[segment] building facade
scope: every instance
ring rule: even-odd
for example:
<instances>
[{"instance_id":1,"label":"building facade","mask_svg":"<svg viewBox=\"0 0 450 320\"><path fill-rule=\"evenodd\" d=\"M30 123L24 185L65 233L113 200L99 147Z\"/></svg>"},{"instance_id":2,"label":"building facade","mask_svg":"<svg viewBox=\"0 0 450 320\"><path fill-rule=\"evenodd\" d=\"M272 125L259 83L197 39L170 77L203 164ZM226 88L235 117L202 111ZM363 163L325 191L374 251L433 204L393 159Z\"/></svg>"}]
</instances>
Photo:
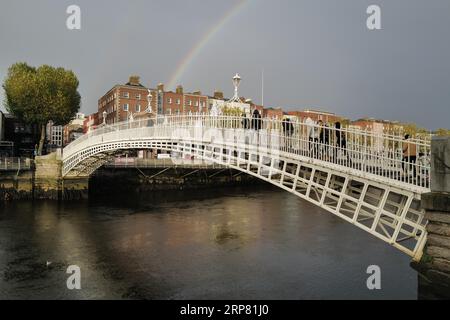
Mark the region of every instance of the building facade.
<instances>
[{"instance_id":1,"label":"building facade","mask_svg":"<svg viewBox=\"0 0 450 320\"><path fill-rule=\"evenodd\" d=\"M283 119L284 115L284 113L282 109L280 108L264 108L262 111L262 117L267 118L279 120Z\"/></svg>"},{"instance_id":2,"label":"building facade","mask_svg":"<svg viewBox=\"0 0 450 320\"><path fill-rule=\"evenodd\" d=\"M102 124L104 114L106 117L106 124L111 124L137 118L141 118L153 114L167 115L197 113L208 112L208 97L200 93L202 92L184 93L182 87L178 86L175 92L171 91L165 91L163 84L159 84L156 89L151 89L144 86L139 82L139 77L133 75L127 84L123 85L117 85L100 98L98 104L98 123Z\"/></svg>"},{"instance_id":3,"label":"building facade","mask_svg":"<svg viewBox=\"0 0 450 320\"><path fill-rule=\"evenodd\" d=\"M218 91L216 90L213 96L209 96L207 104L208 106L206 112L212 115L231 115L240 116L243 114L249 116L252 110L252 102L244 102L230 101L229 99L225 99L222 91ZM245 101L242 98L241 101Z\"/></svg>"},{"instance_id":4,"label":"building facade","mask_svg":"<svg viewBox=\"0 0 450 320\"><path fill-rule=\"evenodd\" d=\"M63 131L63 146L64 146L75 140L83 134L83 129L85 117L86 116L82 113L77 113L73 120L70 121L69 124L65 125Z\"/></svg>"},{"instance_id":5,"label":"building facade","mask_svg":"<svg viewBox=\"0 0 450 320\"><path fill-rule=\"evenodd\" d=\"M8 156L21 157L32 157L37 143L38 143L40 135L40 131L38 126L24 123L23 121L10 114L4 113L4 141L7 142Z\"/></svg>"},{"instance_id":6,"label":"building facade","mask_svg":"<svg viewBox=\"0 0 450 320\"><path fill-rule=\"evenodd\" d=\"M103 123L103 115L107 116L105 120L106 124L113 124L119 122L126 121L132 114L144 112L147 108L148 102L148 89L139 83L139 76L131 76L128 83L124 85L116 85L98 100L98 117L99 123Z\"/></svg>"},{"instance_id":7,"label":"building facade","mask_svg":"<svg viewBox=\"0 0 450 320\"><path fill-rule=\"evenodd\" d=\"M0 157L9 157L13 155L14 153L14 143L11 141L6 141L5 138L5 115L1 110L0 113Z\"/></svg>"},{"instance_id":8,"label":"building facade","mask_svg":"<svg viewBox=\"0 0 450 320\"><path fill-rule=\"evenodd\" d=\"M4 114L0 109L0 141L4 141L5 139L5 126L4 128L5 122L5 118Z\"/></svg>"},{"instance_id":9,"label":"building facade","mask_svg":"<svg viewBox=\"0 0 450 320\"><path fill-rule=\"evenodd\" d=\"M377 133L396 134L401 134L404 130L404 126L400 122L394 121L384 120L380 120L372 118L363 118L351 122L350 127L360 130Z\"/></svg>"},{"instance_id":10,"label":"building facade","mask_svg":"<svg viewBox=\"0 0 450 320\"><path fill-rule=\"evenodd\" d=\"M83 122L83 133L88 133L92 130L93 130L100 124L99 122L99 118L98 113L93 113L93 114L86 116Z\"/></svg>"},{"instance_id":11,"label":"building facade","mask_svg":"<svg viewBox=\"0 0 450 320\"><path fill-rule=\"evenodd\" d=\"M305 109L307 110L299 111L291 111L287 112L287 115L297 117L298 121L303 122L308 118L312 119L313 121L317 122L320 120L324 122L325 123L331 123L341 122L347 120L347 119L341 116L339 116L334 113L316 110L310 109Z\"/></svg>"},{"instance_id":12,"label":"building facade","mask_svg":"<svg viewBox=\"0 0 450 320\"><path fill-rule=\"evenodd\" d=\"M51 152L56 150L55 149L63 147L64 141L64 126L60 125L54 125L53 121L49 121L46 128L47 150L47 152Z\"/></svg>"}]
</instances>

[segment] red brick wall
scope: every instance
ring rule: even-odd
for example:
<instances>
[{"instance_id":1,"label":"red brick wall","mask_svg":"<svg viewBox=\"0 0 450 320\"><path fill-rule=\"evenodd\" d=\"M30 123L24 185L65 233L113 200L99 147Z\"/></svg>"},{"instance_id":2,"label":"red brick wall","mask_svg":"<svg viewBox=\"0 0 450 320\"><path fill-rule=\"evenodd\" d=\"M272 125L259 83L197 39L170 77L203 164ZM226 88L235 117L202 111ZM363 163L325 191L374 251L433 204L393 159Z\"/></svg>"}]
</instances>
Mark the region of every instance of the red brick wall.
<instances>
[{"instance_id":1,"label":"red brick wall","mask_svg":"<svg viewBox=\"0 0 450 320\"><path fill-rule=\"evenodd\" d=\"M103 111L107 112L106 122L110 124L126 120L128 115L126 111L123 110L124 105L128 103L128 109L130 112L137 113L136 108L139 104L141 108L141 112L146 109L148 103L147 98L148 92L146 88L129 86L117 86L112 89L109 92L99 99L98 104L98 112L99 122L103 122ZM153 99L153 104L156 104L156 95ZM124 93L128 93L128 98L124 97ZM136 96L140 93L140 97Z\"/></svg>"},{"instance_id":2,"label":"red brick wall","mask_svg":"<svg viewBox=\"0 0 450 320\"><path fill-rule=\"evenodd\" d=\"M334 123L340 121L344 119L343 117L332 114L324 114L319 112L309 111L311 112L303 111L291 111L287 113L289 114L288 115L296 116L299 120L300 121L305 121L308 117L317 122L317 121L322 120L323 122L330 123Z\"/></svg>"},{"instance_id":3,"label":"red brick wall","mask_svg":"<svg viewBox=\"0 0 450 320\"><path fill-rule=\"evenodd\" d=\"M126 86L122 86L118 88L119 98L119 109L118 107L116 118L118 122L125 121L130 113L135 113L139 111L135 108L140 104L140 112L144 111L147 106L147 98L148 92L146 88L132 87ZM125 104L128 104L128 113L123 109ZM126 98L123 94L128 93L129 98Z\"/></svg>"},{"instance_id":4,"label":"red brick wall","mask_svg":"<svg viewBox=\"0 0 450 320\"><path fill-rule=\"evenodd\" d=\"M284 114L283 113L282 109L264 109L263 112L262 116L264 117L274 119L272 118L278 119L282 119Z\"/></svg>"},{"instance_id":5,"label":"red brick wall","mask_svg":"<svg viewBox=\"0 0 450 320\"><path fill-rule=\"evenodd\" d=\"M172 92L164 92L163 97L164 101L163 102L163 110L164 114L176 114L180 113L180 115L183 111L183 102L184 104L183 94ZM177 100L179 100L180 104L177 104Z\"/></svg>"}]
</instances>

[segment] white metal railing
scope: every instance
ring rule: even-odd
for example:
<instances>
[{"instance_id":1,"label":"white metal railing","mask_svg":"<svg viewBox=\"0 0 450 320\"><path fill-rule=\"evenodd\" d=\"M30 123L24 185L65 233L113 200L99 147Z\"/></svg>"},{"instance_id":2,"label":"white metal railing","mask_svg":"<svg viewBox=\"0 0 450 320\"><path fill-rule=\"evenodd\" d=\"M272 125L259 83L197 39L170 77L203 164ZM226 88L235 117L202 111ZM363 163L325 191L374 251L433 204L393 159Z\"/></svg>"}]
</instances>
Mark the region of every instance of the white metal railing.
<instances>
[{"instance_id":1,"label":"white metal railing","mask_svg":"<svg viewBox=\"0 0 450 320\"><path fill-rule=\"evenodd\" d=\"M27 158L9 157L5 158L0 158L0 171L25 170L30 170L31 168L31 159Z\"/></svg>"},{"instance_id":2,"label":"white metal railing","mask_svg":"<svg viewBox=\"0 0 450 320\"><path fill-rule=\"evenodd\" d=\"M250 118L234 116L213 116L205 114L192 114L188 115L174 115L160 116L139 120L123 122L99 127L74 141L63 150L63 161L92 144L99 144L109 141L119 141L125 139L141 139L164 136L168 139L192 139L198 141L198 136L211 129L218 129L226 138L228 145L231 140L237 143L251 143L252 147L285 153L291 156L300 156L319 161L342 168L350 169L379 176L419 187L430 188L430 145L431 137L423 138L412 137L406 141L403 137L389 134L381 134L349 128L337 128L332 126L313 124L297 121L292 121L263 118ZM242 134L253 137L250 142L239 141L236 137ZM179 137L181 131L185 136Z\"/></svg>"},{"instance_id":3,"label":"white metal railing","mask_svg":"<svg viewBox=\"0 0 450 320\"><path fill-rule=\"evenodd\" d=\"M115 159L105 164L105 167L114 168L158 168L175 167L179 167L197 169L221 169L225 167L214 162L194 159L193 160L185 159L151 159L129 158L118 158L120 159Z\"/></svg>"}]
</instances>

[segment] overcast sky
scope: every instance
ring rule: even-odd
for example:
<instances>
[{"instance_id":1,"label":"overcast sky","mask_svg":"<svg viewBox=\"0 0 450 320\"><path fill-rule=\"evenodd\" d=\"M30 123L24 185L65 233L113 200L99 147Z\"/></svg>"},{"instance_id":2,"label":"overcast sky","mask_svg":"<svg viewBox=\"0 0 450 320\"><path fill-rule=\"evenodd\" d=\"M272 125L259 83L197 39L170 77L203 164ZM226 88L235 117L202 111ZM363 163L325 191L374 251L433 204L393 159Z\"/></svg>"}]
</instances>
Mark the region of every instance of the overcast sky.
<instances>
[{"instance_id":1,"label":"overcast sky","mask_svg":"<svg viewBox=\"0 0 450 320\"><path fill-rule=\"evenodd\" d=\"M450 0L248 0L204 45L178 80L189 91L199 90L210 95L215 88L223 90L228 97L232 95L231 77L238 71L243 79L239 93L259 103L261 99L261 69L265 71L265 106L282 107L286 110L313 108L334 112L354 119L367 116L375 118L415 122L427 128L450 127ZM154 87L160 82L167 84L185 57L240 1L234 0L119 0L38 0L1 0L0 5L0 79L5 79L8 66L18 61L25 61L32 65L48 64L72 69L79 77L82 100L81 112L91 113L97 110L97 99L115 84L127 82L129 75L139 74L144 85ZM372 4L380 5L382 12L382 30L369 31L366 26L366 8ZM67 30L66 25L66 9L71 3L81 7L81 30Z\"/></svg>"}]
</instances>

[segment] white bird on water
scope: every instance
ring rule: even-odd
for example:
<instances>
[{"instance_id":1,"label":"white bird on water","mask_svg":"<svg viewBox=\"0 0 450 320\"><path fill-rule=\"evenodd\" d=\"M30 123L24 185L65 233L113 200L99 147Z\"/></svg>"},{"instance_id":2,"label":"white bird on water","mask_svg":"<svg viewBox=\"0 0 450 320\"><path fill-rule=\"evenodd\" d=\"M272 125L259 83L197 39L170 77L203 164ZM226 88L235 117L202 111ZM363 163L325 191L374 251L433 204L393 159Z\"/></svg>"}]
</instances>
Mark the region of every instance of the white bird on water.
<instances>
[{"instance_id":1,"label":"white bird on water","mask_svg":"<svg viewBox=\"0 0 450 320\"><path fill-rule=\"evenodd\" d=\"M47 260L46 265L47 267L53 263L49 261L48 262Z\"/></svg>"}]
</instances>

